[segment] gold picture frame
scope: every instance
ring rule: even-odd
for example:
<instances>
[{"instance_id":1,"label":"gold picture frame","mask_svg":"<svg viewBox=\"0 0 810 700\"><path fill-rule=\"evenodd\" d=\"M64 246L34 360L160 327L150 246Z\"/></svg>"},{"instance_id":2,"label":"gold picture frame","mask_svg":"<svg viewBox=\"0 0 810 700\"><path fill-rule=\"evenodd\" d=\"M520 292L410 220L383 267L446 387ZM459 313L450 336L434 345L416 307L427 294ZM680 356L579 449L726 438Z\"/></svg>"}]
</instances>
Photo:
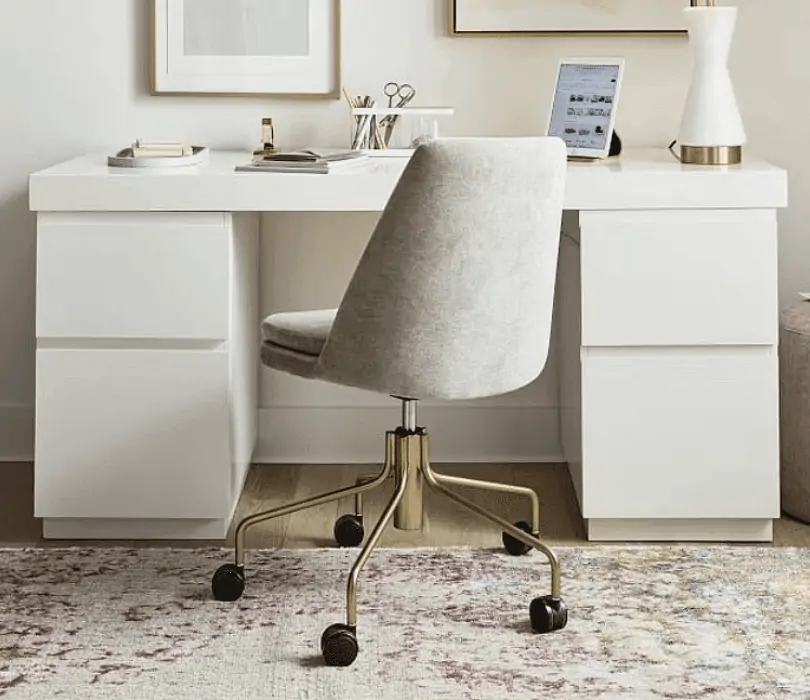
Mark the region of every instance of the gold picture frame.
<instances>
[{"instance_id":1,"label":"gold picture frame","mask_svg":"<svg viewBox=\"0 0 810 700\"><path fill-rule=\"evenodd\" d=\"M504 30L459 30L458 25L458 3L465 0L448 0L448 23L450 37L480 37L484 38L529 37L589 36L687 36L687 29L647 30L545 30L536 29ZM684 0L684 6L687 6L686 0Z\"/></svg>"},{"instance_id":2,"label":"gold picture frame","mask_svg":"<svg viewBox=\"0 0 810 700\"><path fill-rule=\"evenodd\" d=\"M322 0L331 6L333 30L331 34L333 47L331 54L332 67L331 72L331 87L327 90L316 92L299 92L292 90L279 91L267 90L243 90L209 89L205 90L185 89L172 89L161 85L161 67L160 52L168 49L160 44L160 33L161 9L166 7L171 0L149 0L150 14L149 20L150 32L150 62L149 69L150 95L157 96L218 97L295 99L310 100L339 100L342 96L341 88L342 60L342 30L341 26L342 16L341 0Z\"/></svg>"}]
</instances>

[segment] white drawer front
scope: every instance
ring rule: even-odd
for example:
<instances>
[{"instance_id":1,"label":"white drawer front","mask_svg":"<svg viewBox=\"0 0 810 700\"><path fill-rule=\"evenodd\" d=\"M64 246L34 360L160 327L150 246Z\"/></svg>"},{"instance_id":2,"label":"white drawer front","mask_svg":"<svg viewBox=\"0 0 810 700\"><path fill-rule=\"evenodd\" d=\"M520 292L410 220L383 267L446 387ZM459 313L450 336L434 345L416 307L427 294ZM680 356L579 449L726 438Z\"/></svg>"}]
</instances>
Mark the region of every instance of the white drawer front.
<instances>
[{"instance_id":1,"label":"white drawer front","mask_svg":"<svg viewBox=\"0 0 810 700\"><path fill-rule=\"evenodd\" d=\"M778 363L775 348L752 348L587 350L583 359L583 429L584 491L583 514L585 518L650 518L679 519L702 518L770 518L779 516Z\"/></svg>"},{"instance_id":2,"label":"white drawer front","mask_svg":"<svg viewBox=\"0 0 810 700\"><path fill-rule=\"evenodd\" d=\"M775 213L766 212L642 212L582 216L581 229L582 291L582 344L588 346L755 344L774 344L778 331L777 236Z\"/></svg>"},{"instance_id":3,"label":"white drawer front","mask_svg":"<svg viewBox=\"0 0 810 700\"><path fill-rule=\"evenodd\" d=\"M222 216L98 214L41 218L38 230L36 327L39 338L136 338L225 340L228 336L229 282L229 231Z\"/></svg>"},{"instance_id":4,"label":"white drawer front","mask_svg":"<svg viewBox=\"0 0 810 700\"><path fill-rule=\"evenodd\" d=\"M37 350L37 374L35 453L35 514L39 517L68 518L227 518L230 475L228 392L228 356L220 351Z\"/></svg>"}]
</instances>

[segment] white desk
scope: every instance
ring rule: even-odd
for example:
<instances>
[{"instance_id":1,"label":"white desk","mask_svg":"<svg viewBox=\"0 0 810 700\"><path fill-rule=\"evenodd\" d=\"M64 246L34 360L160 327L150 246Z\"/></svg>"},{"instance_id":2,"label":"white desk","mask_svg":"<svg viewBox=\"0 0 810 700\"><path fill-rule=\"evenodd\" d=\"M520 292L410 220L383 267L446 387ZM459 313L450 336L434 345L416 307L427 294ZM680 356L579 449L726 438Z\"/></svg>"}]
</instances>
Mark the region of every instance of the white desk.
<instances>
[{"instance_id":1,"label":"white desk","mask_svg":"<svg viewBox=\"0 0 810 700\"><path fill-rule=\"evenodd\" d=\"M332 176L235 174L233 168L246 154L214 153L210 163L190 171L152 172L108 170L103 154L83 157L34 174L30 181L30 208L38 214L35 508L49 538L222 538L233 515L256 439L258 352L258 213L270 211L379 211L384 207L405 162L382 159L366 171ZM744 166L724 170L682 166L663 150L627 152L619 162L570 165L558 290L562 442L591 540L770 540L779 509L777 209L787 205L787 173L749 158Z\"/></svg>"}]
</instances>

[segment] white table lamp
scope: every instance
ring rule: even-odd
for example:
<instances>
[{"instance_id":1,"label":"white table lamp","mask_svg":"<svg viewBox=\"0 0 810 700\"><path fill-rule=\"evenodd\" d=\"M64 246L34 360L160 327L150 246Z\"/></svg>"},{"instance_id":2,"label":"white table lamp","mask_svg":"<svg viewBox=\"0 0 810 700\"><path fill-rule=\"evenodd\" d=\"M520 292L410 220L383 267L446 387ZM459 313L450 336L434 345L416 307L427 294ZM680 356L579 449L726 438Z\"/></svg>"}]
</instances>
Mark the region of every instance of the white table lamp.
<instances>
[{"instance_id":1,"label":"white table lamp","mask_svg":"<svg viewBox=\"0 0 810 700\"><path fill-rule=\"evenodd\" d=\"M679 136L682 162L706 165L729 165L741 163L746 136L727 64L736 26L738 8L716 6L714 0L707 0L708 5L698 5L699 0L691 0L691 6L683 9L694 61L692 81L682 119Z\"/></svg>"}]
</instances>

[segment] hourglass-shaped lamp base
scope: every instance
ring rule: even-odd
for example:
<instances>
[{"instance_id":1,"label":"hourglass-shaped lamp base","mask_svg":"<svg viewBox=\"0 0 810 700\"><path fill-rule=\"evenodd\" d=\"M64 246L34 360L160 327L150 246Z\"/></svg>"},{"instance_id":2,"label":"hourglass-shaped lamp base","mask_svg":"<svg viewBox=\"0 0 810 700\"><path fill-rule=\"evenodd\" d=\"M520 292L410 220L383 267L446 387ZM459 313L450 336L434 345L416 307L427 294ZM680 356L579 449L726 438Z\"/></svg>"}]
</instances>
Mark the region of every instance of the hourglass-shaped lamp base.
<instances>
[{"instance_id":1,"label":"hourglass-shaped lamp base","mask_svg":"<svg viewBox=\"0 0 810 700\"><path fill-rule=\"evenodd\" d=\"M683 12L690 39L690 46L694 61L692 80L681 123L678 141L681 145L681 158L683 162L705 165L731 165L741 162L746 136L727 65L736 25L737 9L732 7L706 6L685 8Z\"/></svg>"}]
</instances>

